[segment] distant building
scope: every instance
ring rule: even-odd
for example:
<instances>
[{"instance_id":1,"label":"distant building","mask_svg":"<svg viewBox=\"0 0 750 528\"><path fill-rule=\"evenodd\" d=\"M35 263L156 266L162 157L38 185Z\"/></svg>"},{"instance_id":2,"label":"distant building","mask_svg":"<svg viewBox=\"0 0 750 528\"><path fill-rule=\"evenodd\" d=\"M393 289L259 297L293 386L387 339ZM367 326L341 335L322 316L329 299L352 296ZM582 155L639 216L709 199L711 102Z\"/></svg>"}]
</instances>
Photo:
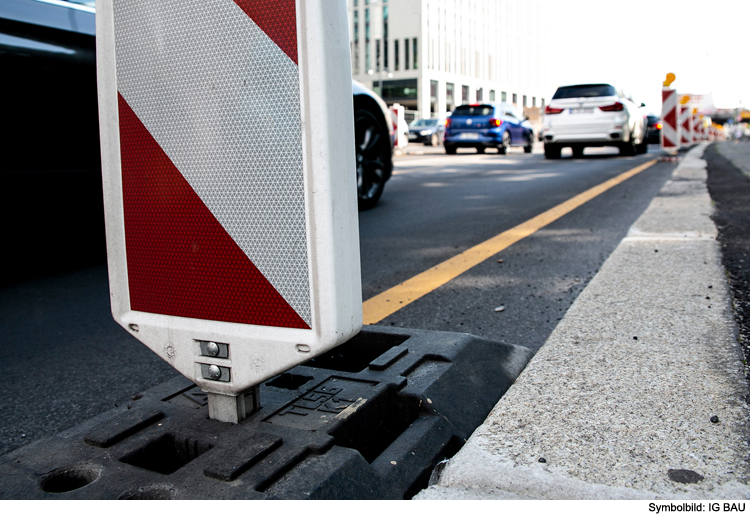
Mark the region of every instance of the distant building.
<instances>
[{"instance_id":1,"label":"distant building","mask_svg":"<svg viewBox=\"0 0 750 528\"><path fill-rule=\"evenodd\" d=\"M543 107L552 89L547 85L546 68L547 47L544 43L547 21L546 12L539 0L348 0L353 77L379 93L388 104L399 103L423 117L443 117L459 104L508 101L519 108Z\"/></svg>"}]
</instances>

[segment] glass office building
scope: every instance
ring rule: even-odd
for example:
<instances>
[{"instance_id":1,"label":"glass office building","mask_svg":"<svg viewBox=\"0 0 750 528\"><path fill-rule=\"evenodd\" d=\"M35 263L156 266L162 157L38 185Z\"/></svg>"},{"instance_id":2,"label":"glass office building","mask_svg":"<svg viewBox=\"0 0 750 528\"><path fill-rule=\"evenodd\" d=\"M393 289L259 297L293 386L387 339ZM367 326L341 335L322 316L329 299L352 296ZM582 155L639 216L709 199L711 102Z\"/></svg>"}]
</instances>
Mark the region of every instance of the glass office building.
<instances>
[{"instance_id":1,"label":"glass office building","mask_svg":"<svg viewBox=\"0 0 750 528\"><path fill-rule=\"evenodd\" d=\"M549 53L544 41L548 22L541 0L348 0L353 77L380 94L388 104L400 103L421 117L443 117L459 104L501 101L515 102L519 109L525 100L529 113L538 112L554 88L548 85L546 70Z\"/></svg>"}]
</instances>

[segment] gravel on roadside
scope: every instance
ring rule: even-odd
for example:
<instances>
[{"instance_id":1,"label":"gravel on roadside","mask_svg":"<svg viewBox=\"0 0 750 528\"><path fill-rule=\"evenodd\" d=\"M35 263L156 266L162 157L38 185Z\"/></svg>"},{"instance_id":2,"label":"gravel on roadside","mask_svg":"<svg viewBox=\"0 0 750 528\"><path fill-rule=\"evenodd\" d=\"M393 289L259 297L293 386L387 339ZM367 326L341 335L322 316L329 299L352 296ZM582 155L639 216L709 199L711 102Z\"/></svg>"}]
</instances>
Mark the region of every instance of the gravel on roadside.
<instances>
[{"instance_id":1,"label":"gravel on roadside","mask_svg":"<svg viewBox=\"0 0 750 528\"><path fill-rule=\"evenodd\" d=\"M706 149L704 157L707 163L708 178L707 184L710 195L714 203L713 219L718 229L718 238L721 248L723 265L725 269L730 287L735 318L739 329L739 339L744 355L746 367L750 362L750 178L719 152L719 146L715 144ZM746 148L744 156L750 164L750 142L743 142ZM746 376L750 381L750 369L746 369ZM747 397L750 403L750 393Z\"/></svg>"}]
</instances>

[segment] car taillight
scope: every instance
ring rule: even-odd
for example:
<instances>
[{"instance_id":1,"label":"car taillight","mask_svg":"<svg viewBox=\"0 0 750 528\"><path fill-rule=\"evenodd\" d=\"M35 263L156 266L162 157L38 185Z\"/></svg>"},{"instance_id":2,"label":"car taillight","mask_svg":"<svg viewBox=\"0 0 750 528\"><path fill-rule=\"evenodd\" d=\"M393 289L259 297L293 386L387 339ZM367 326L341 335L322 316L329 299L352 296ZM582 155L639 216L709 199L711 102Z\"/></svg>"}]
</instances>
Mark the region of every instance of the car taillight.
<instances>
[{"instance_id":1,"label":"car taillight","mask_svg":"<svg viewBox=\"0 0 750 528\"><path fill-rule=\"evenodd\" d=\"M452 120L450 119L452 118L446 118L445 125L445 129L450 128Z\"/></svg>"},{"instance_id":2,"label":"car taillight","mask_svg":"<svg viewBox=\"0 0 750 528\"><path fill-rule=\"evenodd\" d=\"M610 105L600 107L598 108L602 111L608 112L621 111L625 108L623 104L619 102L616 102Z\"/></svg>"},{"instance_id":3,"label":"car taillight","mask_svg":"<svg viewBox=\"0 0 750 528\"><path fill-rule=\"evenodd\" d=\"M491 128L493 128L501 126L503 122L501 119L493 118L492 117L489 121L489 124Z\"/></svg>"},{"instance_id":4,"label":"car taillight","mask_svg":"<svg viewBox=\"0 0 750 528\"><path fill-rule=\"evenodd\" d=\"M564 109L560 108L554 108L550 106L547 106L545 110L545 114L558 114L562 113Z\"/></svg>"},{"instance_id":5,"label":"car taillight","mask_svg":"<svg viewBox=\"0 0 750 528\"><path fill-rule=\"evenodd\" d=\"M662 129L662 123L658 123L654 126L658 129Z\"/></svg>"}]
</instances>

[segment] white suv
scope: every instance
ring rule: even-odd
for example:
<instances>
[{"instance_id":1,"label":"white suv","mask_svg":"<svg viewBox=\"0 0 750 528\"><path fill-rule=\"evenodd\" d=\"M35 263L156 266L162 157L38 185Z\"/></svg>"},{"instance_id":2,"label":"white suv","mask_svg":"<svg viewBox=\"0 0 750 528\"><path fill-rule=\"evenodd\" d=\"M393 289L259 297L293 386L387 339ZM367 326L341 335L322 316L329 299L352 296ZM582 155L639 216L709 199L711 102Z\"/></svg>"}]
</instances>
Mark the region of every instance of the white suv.
<instances>
[{"instance_id":1,"label":"white suv","mask_svg":"<svg viewBox=\"0 0 750 528\"><path fill-rule=\"evenodd\" d=\"M581 157L586 146L618 146L622 155L633 155L647 152L645 116L641 108L621 91L609 84L582 84L559 87L545 110L543 135L544 139L545 156L549 159L559 159L563 147L572 147L574 157Z\"/></svg>"}]
</instances>

